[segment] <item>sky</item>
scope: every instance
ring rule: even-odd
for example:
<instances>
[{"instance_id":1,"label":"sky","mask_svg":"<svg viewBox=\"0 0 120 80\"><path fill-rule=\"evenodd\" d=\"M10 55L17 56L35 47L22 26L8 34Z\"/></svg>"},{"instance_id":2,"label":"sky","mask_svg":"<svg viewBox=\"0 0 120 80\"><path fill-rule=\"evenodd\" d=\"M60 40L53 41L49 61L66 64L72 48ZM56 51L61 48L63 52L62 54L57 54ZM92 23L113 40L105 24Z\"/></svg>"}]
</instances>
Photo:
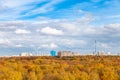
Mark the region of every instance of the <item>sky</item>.
<instances>
[{"instance_id":1,"label":"sky","mask_svg":"<svg viewBox=\"0 0 120 80\"><path fill-rule=\"evenodd\" d=\"M79 52L82 54L86 54L94 52L95 43L95 39L96 41L97 51L101 51L110 52L114 54L120 53L120 0L0 0L0 55L16 55L22 52L34 52L38 51L47 52L52 50L61 51L65 50L68 51Z\"/></svg>"}]
</instances>

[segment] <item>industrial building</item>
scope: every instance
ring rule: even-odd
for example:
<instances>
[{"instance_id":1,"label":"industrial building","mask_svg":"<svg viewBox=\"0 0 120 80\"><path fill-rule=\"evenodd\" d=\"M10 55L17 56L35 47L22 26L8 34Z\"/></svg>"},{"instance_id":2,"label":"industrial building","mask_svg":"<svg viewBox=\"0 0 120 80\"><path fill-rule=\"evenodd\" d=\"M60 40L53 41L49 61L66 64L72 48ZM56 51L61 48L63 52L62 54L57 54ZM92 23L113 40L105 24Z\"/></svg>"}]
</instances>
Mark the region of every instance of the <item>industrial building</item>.
<instances>
[{"instance_id":1,"label":"industrial building","mask_svg":"<svg viewBox=\"0 0 120 80\"><path fill-rule=\"evenodd\" d=\"M69 51L59 51L58 54L59 57L66 56L73 56L73 52Z\"/></svg>"}]
</instances>

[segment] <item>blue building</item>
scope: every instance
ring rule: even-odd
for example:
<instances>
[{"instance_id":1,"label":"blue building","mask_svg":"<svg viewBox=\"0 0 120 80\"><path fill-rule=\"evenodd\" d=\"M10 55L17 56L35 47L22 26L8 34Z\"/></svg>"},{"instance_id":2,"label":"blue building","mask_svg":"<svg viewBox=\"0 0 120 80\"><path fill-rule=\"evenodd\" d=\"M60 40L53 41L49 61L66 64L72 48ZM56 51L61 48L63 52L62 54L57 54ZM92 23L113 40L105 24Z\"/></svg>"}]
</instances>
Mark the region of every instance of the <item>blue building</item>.
<instances>
[{"instance_id":1,"label":"blue building","mask_svg":"<svg viewBox=\"0 0 120 80\"><path fill-rule=\"evenodd\" d=\"M51 52L50 50L50 55L52 56L56 56L56 51L52 50Z\"/></svg>"}]
</instances>

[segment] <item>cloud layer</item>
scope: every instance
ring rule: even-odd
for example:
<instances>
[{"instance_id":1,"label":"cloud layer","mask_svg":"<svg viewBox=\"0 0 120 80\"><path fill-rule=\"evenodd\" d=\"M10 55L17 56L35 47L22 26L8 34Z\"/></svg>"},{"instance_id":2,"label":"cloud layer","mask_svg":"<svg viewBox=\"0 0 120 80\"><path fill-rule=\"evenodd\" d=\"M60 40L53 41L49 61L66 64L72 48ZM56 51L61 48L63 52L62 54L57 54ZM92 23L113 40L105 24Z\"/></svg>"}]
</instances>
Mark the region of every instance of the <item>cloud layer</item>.
<instances>
[{"instance_id":1,"label":"cloud layer","mask_svg":"<svg viewBox=\"0 0 120 80\"><path fill-rule=\"evenodd\" d=\"M56 51L63 50L68 50L77 51L81 53L92 53L94 50L94 42L96 39L97 43L97 51L101 50L108 51L115 53L118 53L120 50L120 18L119 20L120 14L120 1L118 0L87 0L89 1L83 0L31 0L26 0L22 1L18 0L1 0L0 3L0 43L1 55L5 55L4 53L6 53L6 55L16 54L26 51L35 52L36 49L40 51L49 51L53 49L58 50Z\"/></svg>"},{"instance_id":2,"label":"cloud layer","mask_svg":"<svg viewBox=\"0 0 120 80\"><path fill-rule=\"evenodd\" d=\"M92 25L85 19L79 19L79 22L78 19L73 21L64 20L60 19L56 21L56 19L50 19L45 21L41 20L36 22L36 21L31 23L30 21L16 21L0 22L1 25L0 30L0 41L1 47L7 48L11 47L16 48L30 48L34 49L37 48L40 50L46 50L48 51L53 49L58 50L68 50L79 51L84 53L86 52L90 52L94 51L94 41L97 40L97 49L100 50L104 50L113 52L117 52L117 48L118 50L120 47L120 38L119 40L120 34L120 25L119 23L109 24L101 26L97 26Z\"/></svg>"}]
</instances>

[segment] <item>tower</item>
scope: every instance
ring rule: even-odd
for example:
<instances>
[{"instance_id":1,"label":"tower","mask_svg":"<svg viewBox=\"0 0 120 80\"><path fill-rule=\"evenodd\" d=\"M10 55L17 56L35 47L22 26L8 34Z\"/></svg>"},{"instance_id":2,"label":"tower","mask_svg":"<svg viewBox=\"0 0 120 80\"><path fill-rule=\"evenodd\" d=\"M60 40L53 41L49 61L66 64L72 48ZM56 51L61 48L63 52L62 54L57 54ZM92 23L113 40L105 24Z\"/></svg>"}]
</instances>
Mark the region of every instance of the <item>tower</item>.
<instances>
[{"instance_id":1,"label":"tower","mask_svg":"<svg viewBox=\"0 0 120 80\"><path fill-rule=\"evenodd\" d=\"M96 46L97 48L96 44L97 42L95 39L94 50L94 56L96 53Z\"/></svg>"},{"instance_id":2,"label":"tower","mask_svg":"<svg viewBox=\"0 0 120 80\"><path fill-rule=\"evenodd\" d=\"M51 56L56 56L56 51L52 50L53 51L50 51Z\"/></svg>"}]
</instances>

